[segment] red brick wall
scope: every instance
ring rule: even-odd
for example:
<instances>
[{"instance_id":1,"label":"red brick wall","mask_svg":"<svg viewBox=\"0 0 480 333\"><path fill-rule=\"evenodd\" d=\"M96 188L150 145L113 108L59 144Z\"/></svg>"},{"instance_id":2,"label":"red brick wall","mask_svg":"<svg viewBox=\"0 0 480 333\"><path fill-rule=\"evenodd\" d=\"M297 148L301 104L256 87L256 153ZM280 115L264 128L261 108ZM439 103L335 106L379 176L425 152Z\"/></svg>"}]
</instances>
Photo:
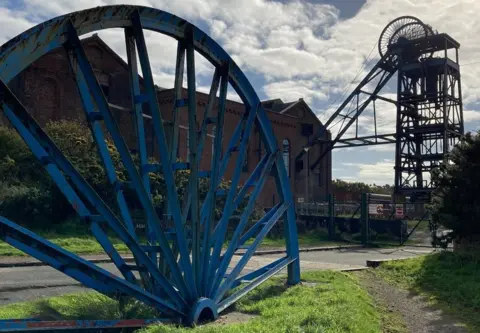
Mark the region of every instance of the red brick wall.
<instances>
[{"instance_id":1,"label":"red brick wall","mask_svg":"<svg viewBox=\"0 0 480 333\"><path fill-rule=\"evenodd\" d=\"M84 113L74 78L71 74L65 52L59 49L43 57L27 68L11 85L20 99L41 125L51 120L67 119L85 122ZM83 44L100 83L109 86L109 102L124 108L130 108L131 101L127 68L121 59L104 46L101 41L93 37ZM292 189L297 197L304 195L304 176L295 172L295 158L304 146L306 138L301 136L300 122L296 115L285 115L267 111L277 138L279 148L282 149L282 140L288 139L291 146L289 170ZM244 109L243 104L228 100L224 128L223 149L226 150L230 138L239 122ZM137 144L133 118L128 112L113 108L112 111L129 147L134 150ZM257 130L252 130L248 147L248 172L242 172L241 179L242 184L260 161L259 150L260 137ZM280 200L272 177L268 177L258 203L263 206L270 206ZM158 91L159 106L164 120L171 120L173 107L173 90ZM206 137L200 169L210 171L210 161L212 157L212 136ZM201 124L208 95L197 93L197 121L199 130ZM187 147L186 140L187 130L181 128L179 139L179 157L185 161ZM152 123L145 119L149 152L155 151L155 145L152 141ZM229 180L234 172L237 153L233 153L225 176ZM180 124L185 127L189 124L187 108L183 107L180 114ZM312 183L312 193L323 193L325 188ZM318 121L311 117L304 117L303 122L310 122L318 126ZM311 152L311 161L318 152ZM212 125L209 125L208 133L212 134ZM213 114L214 117L217 110L215 106ZM186 98L186 90L183 97ZM263 153L263 145L260 149Z\"/></svg>"}]
</instances>

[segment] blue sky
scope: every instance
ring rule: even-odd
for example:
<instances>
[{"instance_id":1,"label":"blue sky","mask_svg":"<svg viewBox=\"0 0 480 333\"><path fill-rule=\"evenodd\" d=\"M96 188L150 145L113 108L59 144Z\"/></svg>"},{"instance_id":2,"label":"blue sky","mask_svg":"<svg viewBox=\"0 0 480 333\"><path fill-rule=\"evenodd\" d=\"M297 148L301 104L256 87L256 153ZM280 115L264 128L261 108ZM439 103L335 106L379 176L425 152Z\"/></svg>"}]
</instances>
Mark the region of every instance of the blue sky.
<instances>
[{"instance_id":1,"label":"blue sky","mask_svg":"<svg viewBox=\"0 0 480 333\"><path fill-rule=\"evenodd\" d=\"M342 100L339 95L363 67L356 81L360 81L379 57L375 44L383 28L393 19L402 15L414 15L441 32L446 32L461 43L460 56L462 66L462 87L464 99L466 130L476 130L480 124L480 63L476 64L480 50L477 38L480 34L480 2L473 0L389 0L335 0L295 1L283 0L275 1L253 0L139 0L135 1L99 0L22 0L0 0L0 17L2 24L0 39L1 44L32 26L47 19L73 11L109 4L129 3L154 7L173 13L190 21L205 31L224 47L244 71L262 99L281 98L287 102L303 97L324 122ZM373 147L333 151L333 177L347 180L356 180L380 184L393 183L394 146L378 146ZM167 87L173 86L174 60L176 45L172 39L151 33L146 36L157 85ZM377 106L378 121L384 133L393 132L395 121L395 109L386 103ZM213 69L209 63L199 57L197 62L199 90L208 91ZM101 37L120 55L124 55L123 36L121 31L100 32ZM360 124L362 133L370 133L369 117ZM393 83L383 93L390 97L395 97ZM352 84L347 91L354 89Z\"/></svg>"}]
</instances>

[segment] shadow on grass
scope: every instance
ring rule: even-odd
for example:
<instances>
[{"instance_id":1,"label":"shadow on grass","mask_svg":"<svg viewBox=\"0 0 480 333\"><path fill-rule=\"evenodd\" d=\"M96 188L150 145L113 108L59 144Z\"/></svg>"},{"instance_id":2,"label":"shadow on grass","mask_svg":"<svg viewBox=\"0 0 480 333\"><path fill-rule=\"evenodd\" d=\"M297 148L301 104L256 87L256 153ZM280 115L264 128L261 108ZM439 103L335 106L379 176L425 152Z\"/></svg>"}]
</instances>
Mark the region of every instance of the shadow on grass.
<instances>
[{"instance_id":1,"label":"shadow on grass","mask_svg":"<svg viewBox=\"0 0 480 333\"><path fill-rule=\"evenodd\" d=\"M414 292L426 294L435 305L465 322L475 332L480 332L480 257L469 254L446 252L442 252L431 255L395 262L386 263L379 268L378 274L386 279L405 287Z\"/></svg>"}]
</instances>

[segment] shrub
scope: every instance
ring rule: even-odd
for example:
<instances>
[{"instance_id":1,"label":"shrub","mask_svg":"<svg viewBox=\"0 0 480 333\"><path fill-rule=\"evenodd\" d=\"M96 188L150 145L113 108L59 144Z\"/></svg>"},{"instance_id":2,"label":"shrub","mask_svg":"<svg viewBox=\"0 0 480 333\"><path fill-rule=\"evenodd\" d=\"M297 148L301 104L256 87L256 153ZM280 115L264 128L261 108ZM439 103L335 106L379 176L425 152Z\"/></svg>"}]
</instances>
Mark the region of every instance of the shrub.
<instances>
[{"instance_id":1,"label":"shrub","mask_svg":"<svg viewBox=\"0 0 480 333\"><path fill-rule=\"evenodd\" d=\"M58 223L75 215L73 209L47 173L37 161L23 140L15 130L0 126L0 179L3 183L2 187L3 199L0 205L0 214L24 225L42 226L46 228L52 224ZM78 171L101 197L118 214L115 198L112 194L112 186L108 183L102 160L98 153L97 146L88 127L77 122L64 120L56 122L49 122L45 127L45 131ZM153 202L156 207L162 209L166 196L166 188L163 173L151 173L150 178ZM120 156L114 144L106 137L106 143L119 180L124 181L128 180L128 175L121 161ZM188 186L190 171L186 170L176 171L175 180L180 200L182 206ZM138 210L142 208L133 189L125 188L124 193L132 210ZM199 198L204 200L208 192L210 182L206 179L199 179ZM219 197L216 203L215 216L217 220L221 217L226 197ZM236 211L237 215L242 213L248 200L248 195ZM223 189L230 189L231 181L222 181L219 187ZM259 219L262 214L260 209L256 208L251 218ZM133 155L134 162L139 165L139 156ZM152 157L149 163L158 163Z\"/></svg>"},{"instance_id":2,"label":"shrub","mask_svg":"<svg viewBox=\"0 0 480 333\"><path fill-rule=\"evenodd\" d=\"M48 224L57 223L67 218L71 212L71 209L66 209L67 205L52 201L52 196L50 191L45 191L35 187L29 187L22 185L13 185L8 187L2 186L0 189L0 214L5 217L15 222L27 227L31 227L35 229L41 228Z\"/></svg>"},{"instance_id":3,"label":"shrub","mask_svg":"<svg viewBox=\"0 0 480 333\"><path fill-rule=\"evenodd\" d=\"M433 195L432 204L430 208L434 223L440 224L454 231L446 237L455 239L459 242L480 240L480 196L478 190L478 184L480 184L480 134L475 134L467 133L460 143L448 155L446 161L433 171L432 176L432 180L437 188Z\"/></svg>"}]
</instances>

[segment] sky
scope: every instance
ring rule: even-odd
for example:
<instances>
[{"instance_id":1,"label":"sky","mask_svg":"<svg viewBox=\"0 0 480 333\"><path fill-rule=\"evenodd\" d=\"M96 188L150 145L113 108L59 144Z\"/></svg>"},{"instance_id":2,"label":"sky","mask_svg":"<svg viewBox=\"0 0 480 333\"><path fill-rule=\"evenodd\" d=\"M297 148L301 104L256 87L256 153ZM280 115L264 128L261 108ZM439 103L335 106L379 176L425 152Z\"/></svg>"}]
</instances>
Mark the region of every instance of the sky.
<instances>
[{"instance_id":1,"label":"sky","mask_svg":"<svg viewBox=\"0 0 480 333\"><path fill-rule=\"evenodd\" d=\"M139 0L135 1L121 0L0 0L0 45L27 29L50 18L73 11L111 4L133 4L153 7L172 13L189 21L207 33L225 49L245 73L262 100L280 98L286 103L303 98L324 123L342 101L343 91L350 93L379 58L376 44L383 28L392 20L403 15L414 15L440 32L446 32L460 43L460 57L465 126L466 131L476 131L480 125L480 44L477 39L480 34L480 1L476 0L330 0L298 1L280 0L276 1L254 0ZM333 152L333 177L349 181L360 181L379 184L393 184L394 144L351 149L338 149ZM168 88L173 87L176 44L173 39L154 33L146 32L146 39L156 83L160 86ZM390 103L377 103L376 108L380 134L395 132L395 109ZM208 92L214 68L198 54L196 60L198 90ZM115 29L98 33L121 56L126 55L122 31ZM360 133L368 134L372 130L371 119L367 114L359 123ZM395 83L387 85L382 95L395 99ZM231 91L228 98L239 99Z\"/></svg>"}]
</instances>

